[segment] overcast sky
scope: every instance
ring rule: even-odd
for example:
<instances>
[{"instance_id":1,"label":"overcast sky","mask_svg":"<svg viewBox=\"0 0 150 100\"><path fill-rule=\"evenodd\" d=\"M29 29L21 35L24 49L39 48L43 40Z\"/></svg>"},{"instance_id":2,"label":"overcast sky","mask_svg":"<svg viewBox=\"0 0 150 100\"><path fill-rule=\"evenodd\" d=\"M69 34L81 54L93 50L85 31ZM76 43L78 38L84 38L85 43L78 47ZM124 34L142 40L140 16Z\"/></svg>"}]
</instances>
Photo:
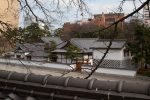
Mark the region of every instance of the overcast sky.
<instances>
[{"instance_id":1,"label":"overcast sky","mask_svg":"<svg viewBox=\"0 0 150 100\"><path fill-rule=\"evenodd\" d=\"M91 14L96 14L104 12L106 13L113 12L117 12L117 10L121 2L122 1L124 0L85 0L90 11L91 12L93 13ZM124 2L123 7L123 11L122 12L126 14L131 12L131 10L132 12L134 8L134 4L132 0L128 0ZM139 6L141 3L140 4L139 0L135 0L135 3L136 7L140 7ZM140 1L144 1L146 0L142 0Z\"/></svg>"},{"instance_id":2,"label":"overcast sky","mask_svg":"<svg viewBox=\"0 0 150 100\"><path fill-rule=\"evenodd\" d=\"M86 0L88 1L87 4L91 11L91 12L96 13L107 12L111 12L117 8L121 2L120 1L122 0ZM125 4L126 6L127 4L128 3L128 8L132 7L131 6L131 1L129 4L127 1Z\"/></svg>"}]
</instances>

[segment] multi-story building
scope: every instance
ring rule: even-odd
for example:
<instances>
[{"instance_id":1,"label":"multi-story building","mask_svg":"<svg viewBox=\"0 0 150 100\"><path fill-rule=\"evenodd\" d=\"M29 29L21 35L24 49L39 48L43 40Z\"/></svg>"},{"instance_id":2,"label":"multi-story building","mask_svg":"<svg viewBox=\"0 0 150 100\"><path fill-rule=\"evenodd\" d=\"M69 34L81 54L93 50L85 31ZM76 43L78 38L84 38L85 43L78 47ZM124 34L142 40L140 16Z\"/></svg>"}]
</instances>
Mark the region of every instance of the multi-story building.
<instances>
[{"instance_id":1,"label":"multi-story building","mask_svg":"<svg viewBox=\"0 0 150 100\"><path fill-rule=\"evenodd\" d=\"M44 29L45 29L46 24L45 23L40 21L36 21L36 18L33 16L27 14L26 16L25 14L24 21L24 26L25 28L29 26L33 23L37 23L39 26L39 28Z\"/></svg>"},{"instance_id":2,"label":"multi-story building","mask_svg":"<svg viewBox=\"0 0 150 100\"><path fill-rule=\"evenodd\" d=\"M148 5L147 5L143 8L144 20L144 24L150 26L150 20L149 9L147 9L150 8L150 4L149 4L149 8Z\"/></svg>"},{"instance_id":3,"label":"multi-story building","mask_svg":"<svg viewBox=\"0 0 150 100\"><path fill-rule=\"evenodd\" d=\"M93 19L91 20L92 22L93 23L99 26L107 27L108 26L118 20L124 17L124 14L122 13L109 13L105 14L103 13L101 14L95 14ZM123 23L125 22L121 22L117 25L122 29L123 29Z\"/></svg>"},{"instance_id":4,"label":"multi-story building","mask_svg":"<svg viewBox=\"0 0 150 100\"><path fill-rule=\"evenodd\" d=\"M0 20L1 22L9 24L9 27L14 28L14 27L18 27L19 19L19 13L18 15L19 11L19 5L18 0L0 0ZM7 52L12 50L12 46L8 40L4 37L1 36L3 35L0 31L0 55L5 52ZM4 26L6 25L0 24L0 29L4 31L5 31L8 29Z\"/></svg>"},{"instance_id":5,"label":"multi-story building","mask_svg":"<svg viewBox=\"0 0 150 100\"><path fill-rule=\"evenodd\" d=\"M19 9L19 4L17 0L0 0L0 21L7 23L11 25L11 27L18 27L19 19L18 10L19 12L18 7ZM0 29L2 27L0 24Z\"/></svg>"},{"instance_id":6,"label":"multi-story building","mask_svg":"<svg viewBox=\"0 0 150 100\"><path fill-rule=\"evenodd\" d=\"M100 14L97 14L93 15L93 18L85 19L80 20L73 23L67 22L68 23L64 23L63 28L66 32L67 31L71 29L73 26L74 28L76 24L80 25L84 25L88 23L94 24L100 27L106 27L110 25L116 21L124 17L124 14L122 13L109 13L105 14L104 13ZM120 30L123 30L124 26L124 22L119 22L118 27Z\"/></svg>"}]
</instances>

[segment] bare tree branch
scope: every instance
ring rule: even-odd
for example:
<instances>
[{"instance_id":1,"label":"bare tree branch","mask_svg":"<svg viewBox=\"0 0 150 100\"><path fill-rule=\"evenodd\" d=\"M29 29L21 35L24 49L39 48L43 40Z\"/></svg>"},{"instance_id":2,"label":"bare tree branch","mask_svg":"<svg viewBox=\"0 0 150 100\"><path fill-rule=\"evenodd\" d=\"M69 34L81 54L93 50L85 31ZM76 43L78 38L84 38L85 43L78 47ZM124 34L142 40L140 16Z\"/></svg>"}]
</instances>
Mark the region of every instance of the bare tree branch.
<instances>
[{"instance_id":1,"label":"bare tree branch","mask_svg":"<svg viewBox=\"0 0 150 100\"><path fill-rule=\"evenodd\" d=\"M112 27L115 26L114 29L114 31L111 35L112 39L111 37L110 42L107 49L106 50L101 59L95 67L87 77L84 78L87 79L99 68L99 67L103 61L109 51L112 44L112 42L117 34L118 34L117 29L117 27L118 23L123 21L128 18L132 16L142 9L142 8L148 4L149 4L149 0L148 0L145 2L138 8L137 9L126 16L120 19L107 27L100 30L99 29L99 33Z\"/></svg>"},{"instance_id":2,"label":"bare tree branch","mask_svg":"<svg viewBox=\"0 0 150 100\"><path fill-rule=\"evenodd\" d=\"M118 22L117 24L116 22L115 27L111 40L110 38L110 40L109 44L103 56L96 66L95 67L87 77L84 78L87 79L99 68L99 67L105 58L108 53L110 49L115 36L118 34L117 29Z\"/></svg>"},{"instance_id":3,"label":"bare tree branch","mask_svg":"<svg viewBox=\"0 0 150 100\"><path fill-rule=\"evenodd\" d=\"M27 0L16 0L19 2L20 6L20 10L21 10L29 14L33 15L36 19L36 21L42 21L44 22L45 20L42 20L34 10L33 7L38 8L39 12L42 12L43 16L44 14L47 23L51 24L51 21L54 20L55 20L55 16L51 16L55 13L56 14L62 14L63 12L63 8L60 7L62 6L61 3L63 3L64 4L66 8L73 5L73 6L77 7L77 11L80 11L82 17L84 14L84 12L88 12L87 7L84 1L85 0L69 0L69 4L68 2L67 4L65 0L53 0L51 1L49 0L49 4L56 4L56 9L52 10L47 8L38 0L33 0L35 3L36 4L32 6L29 2L31 1ZM133 0L134 9L135 9L134 11L110 25L101 29L92 32L99 32L99 35L102 32L111 28L114 27L114 30L112 34L111 35L110 43L109 43L108 47L103 56L96 66L94 66L94 70L93 68L91 72L86 78L86 79L90 77L99 67L103 61L109 51L115 36L118 34L117 29L118 23L122 22L128 18L133 16L135 14L139 12L143 7L147 5L148 6L149 14L150 16L149 4L149 0L147 0L144 2L140 1L142 0L137 0L143 4L141 6L137 8L135 2L135 0ZM0 31L1 33L5 31L10 28L10 25L6 22L4 22L0 20L0 26L2 26L2 28L0 28ZM120 5L119 6L119 12L123 11L123 5L126 0L122 0ZM51 5L48 5L52 8L55 7ZM9 4L9 1L7 0L8 2ZM90 33L92 33L91 31Z\"/></svg>"}]
</instances>

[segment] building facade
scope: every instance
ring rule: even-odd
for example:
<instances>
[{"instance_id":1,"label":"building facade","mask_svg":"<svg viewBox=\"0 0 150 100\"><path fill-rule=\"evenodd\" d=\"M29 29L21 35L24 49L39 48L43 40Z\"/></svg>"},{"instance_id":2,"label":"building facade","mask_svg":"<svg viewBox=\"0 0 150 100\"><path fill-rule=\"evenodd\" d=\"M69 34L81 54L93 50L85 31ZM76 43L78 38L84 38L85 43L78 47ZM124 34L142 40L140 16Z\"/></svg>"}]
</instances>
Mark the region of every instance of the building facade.
<instances>
[{"instance_id":1,"label":"building facade","mask_svg":"<svg viewBox=\"0 0 150 100\"><path fill-rule=\"evenodd\" d=\"M131 59L132 61L132 56L128 49L126 47L126 41L124 40L114 40L112 43L112 44L108 53L102 63L100 67L105 68L109 68L124 69L133 69L136 67L132 64ZM104 55L104 53L105 53L107 49L109 44L109 40L99 40L95 42L91 47L93 50L93 59L95 63L96 65L97 63L95 62L101 60Z\"/></svg>"},{"instance_id":2,"label":"building facade","mask_svg":"<svg viewBox=\"0 0 150 100\"><path fill-rule=\"evenodd\" d=\"M94 13L93 18L91 18L79 20L73 23L68 22L64 23L63 28L65 32L69 31L70 30L75 27L77 26L75 25L81 25L90 24L95 25L99 27L106 27L110 25L116 21L117 21L122 18L124 17L124 13L105 13L107 14L103 13L101 14L95 14ZM123 21L118 23L118 28L121 30L125 29L124 28L124 22Z\"/></svg>"},{"instance_id":3,"label":"building facade","mask_svg":"<svg viewBox=\"0 0 150 100\"><path fill-rule=\"evenodd\" d=\"M5 23L6 23L10 26L9 27L15 28L13 27L18 27L19 19L19 13L18 15L19 11L18 13L19 9L18 11L19 7L19 4L17 0L0 0L0 22ZM0 39L1 44L0 42L0 55L5 52L11 51L12 50L12 46L10 46L10 44L6 38L2 37ZM6 31L7 29L7 28L4 24L0 24L0 28L2 31ZM0 33L0 37L2 35L1 31Z\"/></svg>"},{"instance_id":4,"label":"building facade","mask_svg":"<svg viewBox=\"0 0 150 100\"><path fill-rule=\"evenodd\" d=\"M19 4L17 0L1 0L0 5L0 21L10 24L12 27L18 27L19 19L18 10L19 12L18 8L19 10ZM0 27L2 27L1 25Z\"/></svg>"},{"instance_id":5,"label":"building facade","mask_svg":"<svg viewBox=\"0 0 150 100\"><path fill-rule=\"evenodd\" d=\"M92 22L93 23L99 26L101 26L106 27L110 25L116 21L124 17L124 14L122 13L106 13L105 15L104 11L102 14L95 14L93 19L91 20ZM124 22L120 22L118 25L119 28L123 29L123 26Z\"/></svg>"},{"instance_id":6,"label":"building facade","mask_svg":"<svg viewBox=\"0 0 150 100\"><path fill-rule=\"evenodd\" d=\"M150 8L150 4L149 4L149 8L148 5L147 5L143 8L144 20L144 24L150 26L150 20L149 9L147 9Z\"/></svg>"}]
</instances>

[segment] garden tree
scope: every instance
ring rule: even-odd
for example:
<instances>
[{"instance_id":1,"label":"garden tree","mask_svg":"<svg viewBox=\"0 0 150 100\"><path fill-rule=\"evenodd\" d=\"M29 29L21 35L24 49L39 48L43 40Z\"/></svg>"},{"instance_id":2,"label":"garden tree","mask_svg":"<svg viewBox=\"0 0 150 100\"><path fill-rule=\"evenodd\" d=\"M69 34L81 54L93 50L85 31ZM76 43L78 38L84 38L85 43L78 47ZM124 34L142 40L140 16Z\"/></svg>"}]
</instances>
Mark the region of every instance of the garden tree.
<instances>
[{"instance_id":1,"label":"garden tree","mask_svg":"<svg viewBox=\"0 0 150 100\"><path fill-rule=\"evenodd\" d=\"M78 52L79 53L80 52L79 48L78 48L75 46L71 44L69 44L65 49L67 50L66 54L66 58L70 58L71 60L71 64L73 60L79 56Z\"/></svg>"},{"instance_id":2,"label":"garden tree","mask_svg":"<svg viewBox=\"0 0 150 100\"><path fill-rule=\"evenodd\" d=\"M62 38L68 38L66 39L75 38L97 38L98 36L98 32L93 32L100 29L100 27L92 23L85 23L81 24L73 23L75 24L70 24L65 26L65 24L63 28L62 35L61 33Z\"/></svg>"},{"instance_id":3,"label":"garden tree","mask_svg":"<svg viewBox=\"0 0 150 100\"><path fill-rule=\"evenodd\" d=\"M124 28L124 32L123 33L125 34L125 38L129 41L132 41L134 38L135 29L138 25L142 25L143 23L141 20L137 19L132 19L128 22L126 22L124 26L126 26Z\"/></svg>"},{"instance_id":4,"label":"garden tree","mask_svg":"<svg viewBox=\"0 0 150 100\"><path fill-rule=\"evenodd\" d=\"M45 24L49 27L54 26L51 24L55 24L62 21L63 15L66 11L67 14L70 10L71 13L73 8L75 12L76 10L78 14L82 14L83 16L83 13L87 13L88 11L85 3L84 0L51 0L2 0L6 2L6 8L0 10L5 10L1 12L0 11L0 15L3 17L7 17L9 15L4 15L6 14L2 12L13 12L11 11L10 11L12 6L16 6L13 8L16 8L14 12L14 16L18 16L17 15L19 16L18 12L19 10L19 13L22 13L26 15L31 16L38 22L47 23ZM6 20L0 19L0 35L5 33L6 30L10 28L12 28L10 23ZM18 7L18 3L19 5L21 7ZM16 10L17 8L18 10Z\"/></svg>"},{"instance_id":5,"label":"garden tree","mask_svg":"<svg viewBox=\"0 0 150 100\"><path fill-rule=\"evenodd\" d=\"M95 30L99 30L100 28L100 27L92 23L86 23L79 25L78 23L78 27L77 27L73 30L74 34L75 32L74 37L81 38L97 38L98 36L98 32L94 32Z\"/></svg>"},{"instance_id":6,"label":"garden tree","mask_svg":"<svg viewBox=\"0 0 150 100\"><path fill-rule=\"evenodd\" d=\"M97 30L105 28L103 26L99 26L93 23L89 22L87 23L80 24L76 23L65 25L64 24L63 31L61 33L62 38L70 39L71 38L97 38L99 37L101 39L110 39L111 34L113 29L115 28L113 27L109 29L99 33L100 32L94 32ZM125 38L123 34L121 29L119 28L121 27L118 27L118 31L119 33L117 37L114 38L120 38L118 39L122 38Z\"/></svg>"},{"instance_id":7,"label":"garden tree","mask_svg":"<svg viewBox=\"0 0 150 100\"><path fill-rule=\"evenodd\" d=\"M118 23L123 21L128 18L133 16L133 15L137 13L145 6L149 6L149 0L144 1L146 2L141 2L141 0L139 1L142 3L141 6L140 5L137 9L135 4L135 10L122 18L116 21L110 25L102 29L98 30L99 33L109 29L110 28L114 27L114 29L112 33L111 34L110 42L109 43L106 50L103 55L101 59L99 60L101 61L97 61L99 62L95 65L97 66L94 66L94 67L88 75L89 76L85 77L85 79L89 78L101 65L103 61L108 53L112 44L112 42L114 39L118 34L118 28L117 30ZM119 7L119 11L122 11L122 7L124 3L126 0L122 0L124 1L121 1L121 3ZM136 0L134 0L133 2L134 4ZM150 14L149 15L150 17Z\"/></svg>"},{"instance_id":8,"label":"garden tree","mask_svg":"<svg viewBox=\"0 0 150 100\"><path fill-rule=\"evenodd\" d=\"M112 33L114 29L114 27L110 28L104 31L99 33L98 37L100 38L98 39L110 39L112 35ZM118 35L113 38L118 39L124 39L125 38L123 33L122 32L119 27L117 27L118 33ZM102 29L102 28L101 27L101 29Z\"/></svg>"},{"instance_id":9,"label":"garden tree","mask_svg":"<svg viewBox=\"0 0 150 100\"><path fill-rule=\"evenodd\" d=\"M80 14L87 13L88 11L88 10L84 1L85 0L18 0L18 3L19 1L21 11L29 15L29 16L33 16L34 17L36 21L40 21L46 23L47 23L48 26L51 27L53 23L61 22L62 18L64 15L64 13L68 13L73 11L71 10L78 11L76 12ZM39 12L41 16L42 14L42 17L37 15L39 15Z\"/></svg>"},{"instance_id":10,"label":"garden tree","mask_svg":"<svg viewBox=\"0 0 150 100\"><path fill-rule=\"evenodd\" d=\"M41 38L41 37L49 35L50 33L48 30L42 29L39 27L38 23L32 23L31 25L23 29L24 31L24 36L23 36L25 41L28 42L38 42Z\"/></svg>"},{"instance_id":11,"label":"garden tree","mask_svg":"<svg viewBox=\"0 0 150 100\"><path fill-rule=\"evenodd\" d=\"M6 31L4 35L4 37L8 40L13 44L17 43L17 42L21 43L26 42L32 43L33 42L38 42L41 38L41 37L46 35L46 36L50 34L51 33L47 30L39 28L38 24L36 23L32 23L31 25L25 28L21 28L17 29L18 28L11 29L11 28Z\"/></svg>"},{"instance_id":12,"label":"garden tree","mask_svg":"<svg viewBox=\"0 0 150 100\"><path fill-rule=\"evenodd\" d=\"M140 68L143 69L144 69L144 66L147 67L144 65L149 64L150 64L150 39L149 41L150 37L150 27L148 27L144 25L138 25L135 27L134 36L134 40L129 42L128 44L129 48L129 49L132 53L134 58L135 63L140 63Z\"/></svg>"},{"instance_id":13,"label":"garden tree","mask_svg":"<svg viewBox=\"0 0 150 100\"><path fill-rule=\"evenodd\" d=\"M23 12L35 17L36 21L40 21L48 23L49 27L53 21L54 22L59 19L58 16L62 16L64 11L64 10L69 11L65 9L66 7L68 10L69 6L70 8L74 7L77 8L78 13L81 14L83 16L85 12L87 12L85 0L16 0L19 2L20 6L20 11L24 11ZM93 33L97 33L95 32L101 33L106 30L113 27L114 28L110 36L111 37L110 42L107 49L104 53L101 59L96 65L97 66L93 66L93 68L86 78L88 78L100 67L102 62L106 56L111 46L112 42L117 35L118 35L118 31L117 27L119 22L122 22L128 18L139 12L144 6L149 5L149 0L121 0L121 4L119 6L117 10L120 12L124 11L123 10L123 6L126 1L133 1L134 8L132 12L120 19L115 21L115 22L108 26L98 30L91 32ZM0 30L1 34L5 33L3 32L10 28L10 25L2 20L0 20L0 27L1 25ZM137 8L135 4L137 1L141 3L142 4L138 7ZM40 12L40 15L44 15L45 17L43 19L38 16L39 14ZM12 2L15 0L11 0ZM80 10L80 13L79 12Z\"/></svg>"},{"instance_id":14,"label":"garden tree","mask_svg":"<svg viewBox=\"0 0 150 100\"><path fill-rule=\"evenodd\" d=\"M72 23L65 23L63 26L62 33L61 31L60 38L64 41L70 41L71 38L74 37L75 33L74 31L76 30L76 27L80 26L76 23L70 24Z\"/></svg>"},{"instance_id":15,"label":"garden tree","mask_svg":"<svg viewBox=\"0 0 150 100\"><path fill-rule=\"evenodd\" d=\"M51 60L49 61L56 62L57 58L57 55L51 51L55 50L57 45L56 44L54 41L50 41L52 42L46 44L44 49L47 54L48 52L48 58Z\"/></svg>"},{"instance_id":16,"label":"garden tree","mask_svg":"<svg viewBox=\"0 0 150 100\"><path fill-rule=\"evenodd\" d=\"M15 45L16 42L22 43L24 40L24 30L22 28L16 29L18 28L11 29L13 28L10 28L3 34L6 39L12 44L10 45Z\"/></svg>"},{"instance_id":17,"label":"garden tree","mask_svg":"<svg viewBox=\"0 0 150 100\"><path fill-rule=\"evenodd\" d=\"M54 35L60 37L61 33L62 35L63 29L64 28L58 28L54 30Z\"/></svg>"}]
</instances>

